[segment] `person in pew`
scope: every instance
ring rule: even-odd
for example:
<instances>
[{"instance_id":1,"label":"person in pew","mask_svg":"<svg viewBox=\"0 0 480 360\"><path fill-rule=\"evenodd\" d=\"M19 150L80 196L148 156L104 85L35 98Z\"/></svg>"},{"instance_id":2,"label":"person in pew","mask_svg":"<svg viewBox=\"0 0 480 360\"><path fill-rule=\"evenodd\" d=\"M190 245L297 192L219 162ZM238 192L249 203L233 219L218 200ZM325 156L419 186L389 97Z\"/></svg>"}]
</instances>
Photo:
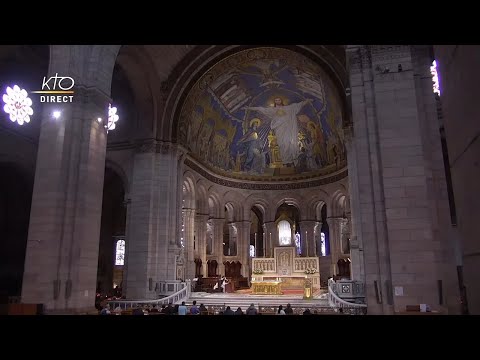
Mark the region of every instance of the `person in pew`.
<instances>
[{"instance_id":1,"label":"person in pew","mask_svg":"<svg viewBox=\"0 0 480 360\"><path fill-rule=\"evenodd\" d=\"M224 311L223 315L233 315L235 314L233 310L231 310L230 306L227 306L226 310Z\"/></svg>"},{"instance_id":2,"label":"person in pew","mask_svg":"<svg viewBox=\"0 0 480 360\"><path fill-rule=\"evenodd\" d=\"M190 309L190 314L193 315L199 315L200 313L200 311L196 304L196 302L194 299L193 304Z\"/></svg>"},{"instance_id":3,"label":"person in pew","mask_svg":"<svg viewBox=\"0 0 480 360\"><path fill-rule=\"evenodd\" d=\"M285 309L285 311L284 309L286 315L293 315L293 310L290 303L288 303Z\"/></svg>"},{"instance_id":4,"label":"person in pew","mask_svg":"<svg viewBox=\"0 0 480 360\"><path fill-rule=\"evenodd\" d=\"M200 310L200 315L208 315L208 310L203 303L201 305L200 303L199 312Z\"/></svg>"},{"instance_id":5,"label":"person in pew","mask_svg":"<svg viewBox=\"0 0 480 360\"><path fill-rule=\"evenodd\" d=\"M246 311L246 315L256 315L258 314L258 310L255 307L253 303L252 303L248 309Z\"/></svg>"},{"instance_id":6,"label":"person in pew","mask_svg":"<svg viewBox=\"0 0 480 360\"><path fill-rule=\"evenodd\" d=\"M235 315L244 315L243 311L242 311L241 307L238 307L236 311L235 310Z\"/></svg>"}]
</instances>

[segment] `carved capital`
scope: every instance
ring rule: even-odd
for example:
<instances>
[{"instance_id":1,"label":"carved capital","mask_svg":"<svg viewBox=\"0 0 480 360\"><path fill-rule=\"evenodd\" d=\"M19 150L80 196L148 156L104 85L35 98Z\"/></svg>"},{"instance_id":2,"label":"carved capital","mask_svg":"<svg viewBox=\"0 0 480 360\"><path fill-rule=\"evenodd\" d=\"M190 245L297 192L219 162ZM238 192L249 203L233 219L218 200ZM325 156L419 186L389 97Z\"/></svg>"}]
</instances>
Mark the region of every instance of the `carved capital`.
<instances>
[{"instance_id":1,"label":"carved capital","mask_svg":"<svg viewBox=\"0 0 480 360\"><path fill-rule=\"evenodd\" d=\"M136 152L139 153L154 153L156 150L156 142L153 140L148 140L146 141L142 141L142 142L137 144L135 148Z\"/></svg>"}]
</instances>

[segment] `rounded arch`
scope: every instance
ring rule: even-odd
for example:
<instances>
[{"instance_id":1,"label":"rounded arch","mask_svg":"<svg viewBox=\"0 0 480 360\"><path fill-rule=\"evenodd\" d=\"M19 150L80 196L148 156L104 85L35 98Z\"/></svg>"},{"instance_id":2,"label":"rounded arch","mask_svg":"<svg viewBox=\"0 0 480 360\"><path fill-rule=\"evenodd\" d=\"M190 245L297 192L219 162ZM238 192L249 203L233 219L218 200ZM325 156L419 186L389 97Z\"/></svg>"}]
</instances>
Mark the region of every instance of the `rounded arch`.
<instances>
[{"instance_id":1,"label":"rounded arch","mask_svg":"<svg viewBox=\"0 0 480 360\"><path fill-rule=\"evenodd\" d=\"M244 201L244 216L246 220L249 215L251 208L256 207L261 213L264 220L273 218L271 207L269 201L264 197L262 197L257 194L250 194Z\"/></svg>"},{"instance_id":2,"label":"rounded arch","mask_svg":"<svg viewBox=\"0 0 480 360\"><path fill-rule=\"evenodd\" d=\"M194 174L189 171L188 171L184 173L183 178L183 208L194 209L196 208L196 196L195 181Z\"/></svg>"},{"instance_id":3,"label":"rounded arch","mask_svg":"<svg viewBox=\"0 0 480 360\"><path fill-rule=\"evenodd\" d=\"M105 162L105 167L113 171L118 175L122 182L125 193L126 194L130 193L130 182L126 173L122 166L115 161L112 160L107 158Z\"/></svg>"},{"instance_id":4,"label":"rounded arch","mask_svg":"<svg viewBox=\"0 0 480 360\"><path fill-rule=\"evenodd\" d=\"M196 199L195 197L196 204L195 206L197 214L208 214L209 212L209 199L208 201L209 196L207 190L207 185L203 179L201 179L197 181L195 185L196 189Z\"/></svg>"},{"instance_id":5,"label":"rounded arch","mask_svg":"<svg viewBox=\"0 0 480 360\"><path fill-rule=\"evenodd\" d=\"M161 107L160 103L162 99L160 87L158 85L161 81L156 71L154 61L143 45L123 45L119 50L112 69L111 91L113 103L118 107L119 115L122 116L123 124L119 126L118 131L113 133L112 140L117 141L123 141L134 138L150 138L155 137L157 126L160 120L159 111Z\"/></svg>"},{"instance_id":6,"label":"rounded arch","mask_svg":"<svg viewBox=\"0 0 480 360\"><path fill-rule=\"evenodd\" d=\"M298 211L299 216L303 219L302 204L305 204L305 199L298 193L286 192L284 193L276 194L271 202L272 206L272 212L276 212L279 207L284 204L295 206Z\"/></svg>"},{"instance_id":7,"label":"rounded arch","mask_svg":"<svg viewBox=\"0 0 480 360\"><path fill-rule=\"evenodd\" d=\"M344 213L344 209L346 196L345 187L342 187L344 188L335 191L332 195L330 199L329 203L327 203L327 209L329 216L342 216Z\"/></svg>"},{"instance_id":8,"label":"rounded arch","mask_svg":"<svg viewBox=\"0 0 480 360\"><path fill-rule=\"evenodd\" d=\"M224 211L220 198L216 192L209 192L208 199L208 213L211 218L224 218Z\"/></svg>"},{"instance_id":9,"label":"rounded arch","mask_svg":"<svg viewBox=\"0 0 480 360\"><path fill-rule=\"evenodd\" d=\"M109 96L111 95L111 87L114 68L121 46L122 45L92 45L91 52L86 65L86 76L87 80L85 85L94 86Z\"/></svg>"},{"instance_id":10,"label":"rounded arch","mask_svg":"<svg viewBox=\"0 0 480 360\"><path fill-rule=\"evenodd\" d=\"M318 189L315 195L309 199L306 203L305 210L305 219L310 220L320 220L319 211L318 213L320 207L320 210L322 206L328 202L329 196L327 192L321 189Z\"/></svg>"},{"instance_id":11,"label":"rounded arch","mask_svg":"<svg viewBox=\"0 0 480 360\"><path fill-rule=\"evenodd\" d=\"M164 123L170 123L171 135L172 140L176 141L178 139L180 127L180 110L185 99L190 90L199 79L204 74L218 62L227 57L244 50L257 48L259 46L245 45L218 45L210 46L200 45L195 47L185 56L183 60L176 65L170 75L165 85L165 89L168 93L167 102L165 108L164 119ZM280 45L276 45L272 47L287 49L303 55L321 66L333 81L342 102L342 110L347 108L347 100L345 92L348 82L348 74L346 68L346 54L345 47L340 45L328 45L302 46L290 45L284 46ZM347 115L344 110L343 115L344 122Z\"/></svg>"},{"instance_id":12,"label":"rounded arch","mask_svg":"<svg viewBox=\"0 0 480 360\"><path fill-rule=\"evenodd\" d=\"M244 205L244 197L239 193L235 191L231 190L232 191L228 191L223 195L223 199L225 206L229 204L233 206L232 210L233 212L233 220L231 221L237 221L244 220L244 212L245 214L243 203Z\"/></svg>"}]
</instances>

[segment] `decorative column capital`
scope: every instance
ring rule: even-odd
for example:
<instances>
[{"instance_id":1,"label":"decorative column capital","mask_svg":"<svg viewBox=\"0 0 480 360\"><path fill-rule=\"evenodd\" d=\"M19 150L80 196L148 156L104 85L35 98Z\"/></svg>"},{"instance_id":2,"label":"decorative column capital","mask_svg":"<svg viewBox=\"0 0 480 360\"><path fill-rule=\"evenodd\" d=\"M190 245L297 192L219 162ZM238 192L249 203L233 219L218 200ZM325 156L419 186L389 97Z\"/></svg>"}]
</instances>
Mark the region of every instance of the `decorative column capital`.
<instances>
[{"instance_id":1,"label":"decorative column capital","mask_svg":"<svg viewBox=\"0 0 480 360\"><path fill-rule=\"evenodd\" d=\"M304 220L299 222L300 227L305 227L305 226L307 227L314 226L318 223L317 222L316 220Z\"/></svg>"},{"instance_id":2,"label":"decorative column capital","mask_svg":"<svg viewBox=\"0 0 480 360\"><path fill-rule=\"evenodd\" d=\"M245 220L241 221L236 222L236 226L239 227L243 227L241 228L246 229L250 230L251 225L251 221Z\"/></svg>"},{"instance_id":3,"label":"decorative column capital","mask_svg":"<svg viewBox=\"0 0 480 360\"><path fill-rule=\"evenodd\" d=\"M200 214L196 213L195 216L195 221L200 223L202 222L206 224L209 215L207 214Z\"/></svg>"},{"instance_id":4,"label":"decorative column capital","mask_svg":"<svg viewBox=\"0 0 480 360\"><path fill-rule=\"evenodd\" d=\"M225 219L223 218L211 218L207 220L215 227L222 226L223 226L225 221Z\"/></svg>"},{"instance_id":5,"label":"decorative column capital","mask_svg":"<svg viewBox=\"0 0 480 360\"><path fill-rule=\"evenodd\" d=\"M185 216L187 216L191 217L195 216L196 209L188 208L183 208L182 211L184 212Z\"/></svg>"},{"instance_id":6,"label":"decorative column capital","mask_svg":"<svg viewBox=\"0 0 480 360\"><path fill-rule=\"evenodd\" d=\"M273 222L265 222L262 227L263 227L264 231L268 232L274 230L276 226L276 223L272 221Z\"/></svg>"}]
</instances>

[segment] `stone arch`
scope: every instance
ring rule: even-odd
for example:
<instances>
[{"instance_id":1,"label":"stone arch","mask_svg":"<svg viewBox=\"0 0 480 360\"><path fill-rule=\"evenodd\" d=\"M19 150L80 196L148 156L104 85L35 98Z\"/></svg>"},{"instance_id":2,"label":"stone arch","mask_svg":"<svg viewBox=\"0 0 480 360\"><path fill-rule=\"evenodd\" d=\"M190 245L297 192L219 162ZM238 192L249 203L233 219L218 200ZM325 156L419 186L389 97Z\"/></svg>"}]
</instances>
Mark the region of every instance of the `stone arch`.
<instances>
[{"instance_id":1,"label":"stone arch","mask_svg":"<svg viewBox=\"0 0 480 360\"><path fill-rule=\"evenodd\" d=\"M327 215L328 217L337 216L342 216L344 212L345 198L346 200L346 194L343 189L339 189L334 192L331 197L329 203L327 203Z\"/></svg>"},{"instance_id":2,"label":"stone arch","mask_svg":"<svg viewBox=\"0 0 480 360\"><path fill-rule=\"evenodd\" d=\"M128 177L123 167L115 161L114 161L110 159L106 159L105 163L105 167L110 169L116 173L120 178L123 184L123 186L125 190L125 194L129 194L130 190L130 182Z\"/></svg>"},{"instance_id":3,"label":"stone arch","mask_svg":"<svg viewBox=\"0 0 480 360\"><path fill-rule=\"evenodd\" d=\"M194 174L189 171L188 171L184 173L183 178L183 185L184 189L183 194L183 201L184 201L182 206L183 208L194 209L196 208L196 194L195 181Z\"/></svg>"},{"instance_id":4,"label":"stone arch","mask_svg":"<svg viewBox=\"0 0 480 360\"><path fill-rule=\"evenodd\" d=\"M112 68L112 95L114 103L116 96L125 101L123 97L128 96L133 104L133 111L131 108L123 109L128 115L128 119L124 117L124 121L129 121L127 133L129 137L138 138L155 137L158 124L160 120L159 111L162 99L160 87L160 80L155 68L154 61L143 45L125 45L118 49L118 55ZM113 86L115 82L115 79L120 86L122 81L127 83L122 87L130 89L128 91L119 89L116 92ZM132 93L128 95L123 95L128 92ZM116 104L118 107L122 104Z\"/></svg>"},{"instance_id":5,"label":"stone arch","mask_svg":"<svg viewBox=\"0 0 480 360\"><path fill-rule=\"evenodd\" d=\"M220 199L219 195L215 192L210 192L209 190L208 199L208 213L211 218L224 218L224 209L222 201Z\"/></svg>"},{"instance_id":6,"label":"stone arch","mask_svg":"<svg viewBox=\"0 0 480 360\"><path fill-rule=\"evenodd\" d=\"M329 196L327 192L321 189L316 190L316 194L307 201L305 209L305 219L310 220L317 220L321 219L320 212L322 206L328 202Z\"/></svg>"},{"instance_id":7,"label":"stone arch","mask_svg":"<svg viewBox=\"0 0 480 360\"><path fill-rule=\"evenodd\" d=\"M292 205L296 207L298 211L300 219L303 219L304 213L306 211L302 211L302 204L306 204L303 198L299 193L294 193L288 192L290 193L283 193L275 195L271 202L272 206L272 212L274 216L277 210L281 205L285 203L289 205Z\"/></svg>"},{"instance_id":8,"label":"stone arch","mask_svg":"<svg viewBox=\"0 0 480 360\"><path fill-rule=\"evenodd\" d=\"M264 197L260 196L257 194L250 194L244 201L244 219L248 219L252 207L257 207L262 214L263 218L264 219L268 218L269 219L275 216L271 214L272 210L269 201Z\"/></svg>"},{"instance_id":9,"label":"stone arch","mask_svg":"<svg viewBox=\"0 0 480 360\"><path fill-rule=\"evenodd\" d=\"M225 205L230 204L232 205L232 216L233 216L231 221L238 221L243 220L244 210L244 206L241 204L244 204L244 197L237 192L232 190L231 191L227 191L223 196L223 200Z\"/></svg>"},{"instance_id":10,"label":"stone arch","mask_svg":"<svg viewBox=\"0 0 480 360\"><path fill-rule=\"evenodd\" d=\"M204 180L201 179L196 182L195 186L196 190L196 196L195 200L196 202L195 206L197 214L208 214L209 212L209 204L208 200L209 196L208 197L207 187L204 181Z\"/></svg>"},{"instance_id":11,"label":"stone arch","mask_svg":"<svg viewBox=\"0 0 480 360\"><path fill-rule=\"evenodd\" d=\"M88 58L88 62L86 65L86 86L94 86L109 96L111 93L111 86L114 68L121 46L122 45L92 45L91 53Z\"/></svg>"}]
</instances>

